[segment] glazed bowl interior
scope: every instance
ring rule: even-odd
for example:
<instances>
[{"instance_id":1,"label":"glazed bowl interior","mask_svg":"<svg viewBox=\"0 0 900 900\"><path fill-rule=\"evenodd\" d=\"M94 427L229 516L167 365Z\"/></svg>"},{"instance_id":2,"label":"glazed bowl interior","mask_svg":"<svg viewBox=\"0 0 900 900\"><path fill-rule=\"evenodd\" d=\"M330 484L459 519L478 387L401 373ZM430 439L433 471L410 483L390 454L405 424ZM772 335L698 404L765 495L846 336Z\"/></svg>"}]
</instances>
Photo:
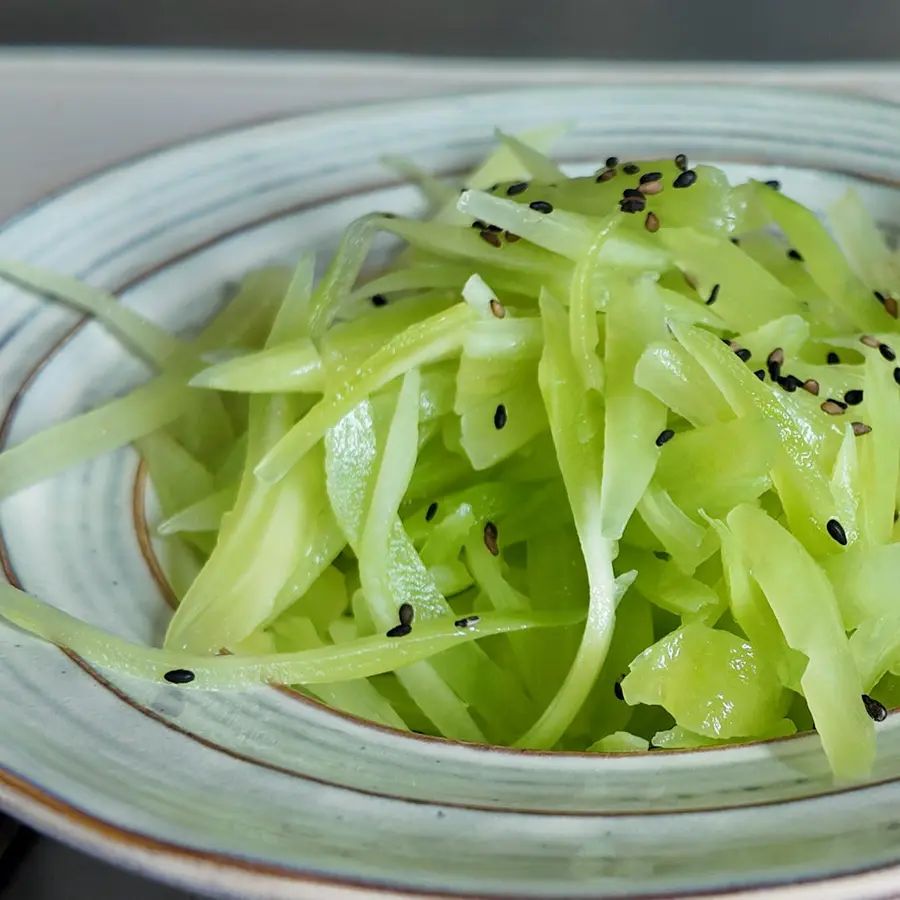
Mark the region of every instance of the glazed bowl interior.
<instances>
[{"instance_id":1,"label":"glazed bowl interior","mask_svg":"<svg viewBox=\"0 0 900 900\"><path fill-rule=\"evenodd\" d=\"M877 766L867 784L835 784L815 735L726 749L624 756L532 753L468 746L380 729L272 688L242 693L186 692L101 671L4 625L0 627L0 799L9 810L74 844L157 877L215 893L265 897L339 897L358 891L493 897L630 897L766 890L854 897L888 894L900 856L900 732L895 715L880 726ZM769 90L655 85L631 88L565 87L373 107L262 125L158 153L82 183L20 216L0 230L0 255L72 274L119 293L122 302L172 331L189 334L212 315L241 274L259 265L291 261L308 248L324 263L350 219L375 209L417 214L419 194L378 166L381 154L403 153L439 174L461 173L490 150L493 127L516 131L564 120L574 124L555 154L572 174L592 171L609 155L643 158L681 153L722 166L733 179L778 178L788 194L819 210L852 185L889 233L900 228L900 108L842 98ZM0 502L0 544L6 578L72 613L132 640L159 644L170 612L164 569L147 526L154 503L135 452L123 449ZM149 372L100 327L5 284L0 286L0 433L7 446L138 384Z\"/></svg>"}]
</instances>

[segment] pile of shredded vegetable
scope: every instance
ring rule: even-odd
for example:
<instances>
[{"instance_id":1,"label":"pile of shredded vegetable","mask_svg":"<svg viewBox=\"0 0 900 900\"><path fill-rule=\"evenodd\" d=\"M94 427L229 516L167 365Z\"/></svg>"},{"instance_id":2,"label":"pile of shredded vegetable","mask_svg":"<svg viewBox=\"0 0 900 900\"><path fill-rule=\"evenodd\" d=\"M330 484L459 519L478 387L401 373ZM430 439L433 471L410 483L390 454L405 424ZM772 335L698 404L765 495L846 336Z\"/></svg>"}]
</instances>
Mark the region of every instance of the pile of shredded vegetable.
<instances>
[{"instance_id":1,"label":"pile of shredded vegetable","mask_svg":"<svg viewBox=\"0 0 900 900\"><path fill-rule=\"evenodd\" d=\"M855 194L839 199L824 222L768 181L731 186L721 170L684 159L626 162L611 158L593 175L569 178L544 154L555 131L512 137L500 134L498 150L459 189L398 160L390 164L415 177L433 211L424 221L377 213L351 223L324 277L315 285L310 256L292 272L271 268L248 274L238 295L190 342L168 334L92 287L15 262L0 262L0 277L90 313L159 373L136 391L7 449L0 457L0 496L8 495L100 454L132 443L146 462L163 518L151 524L168 548L177 605L162 649L131 645L7 585L0 589L0 614L15 625L71 650L95 665L192 689L236 689L279 683L380 725L458 740L530 748L615 752L707 746L775 737L815 728L837 777L862 777L873 764L876 725L900 696L900 531L895 523L900 471L900 367L897 362L900 263ZM385 232L404 243L392 264L372 277L365 266L374 237Z\"/></svg>"}]
</instances>

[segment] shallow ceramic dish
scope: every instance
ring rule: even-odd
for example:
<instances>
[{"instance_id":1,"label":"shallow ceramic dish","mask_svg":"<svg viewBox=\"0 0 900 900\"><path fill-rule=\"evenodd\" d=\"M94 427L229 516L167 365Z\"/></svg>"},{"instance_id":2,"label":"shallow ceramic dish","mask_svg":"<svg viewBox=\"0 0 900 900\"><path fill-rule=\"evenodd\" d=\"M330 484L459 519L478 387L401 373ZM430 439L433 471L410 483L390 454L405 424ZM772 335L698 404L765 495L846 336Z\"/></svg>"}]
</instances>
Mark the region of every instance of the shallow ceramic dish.
<instances>
[{"instance_id":1,"label":"shallow ceramic dish","mask_svg":"<svg viewBox=\"0 0 900 900\"><path fill-rule=\"evenodd\" d=\"M274 690L204 695L93 672L57 650L0 625L0 805L46 832L142 873L223 896L341 898L363 894L558 898L729 895L750 890L767 897L888 897L900 892L900 716L880 725L878 762L869 785L834 785L814 736L722 750L616 757L526 753L453 744L380 730ZM375 208L414 213L417 193L380 169L380 154L405 153L438 172L461 172L488 149L493 127L516 130L563 119L577 123L556 154L575 170L589 170L608 155L651 157L679 152L724 165L734 177L778 177L801 202L820 208L852 182L887 229L900 228L900 107L798 92L661 85L635 88L556 88L372 107L259 126L158 153L90 180L20 216L0 230L0 258L16 258L78 276L119 293L123 302L174 331L193 328L214 310L229 284L254 265L294 258L303 247L329 251L349 219ZM144 522L147 497L135 454L122 450L0 503L3 566L8 578L68 611L134 640L159 642L169 610ZM147 372L97 326L3 284L0 288L0 413L7 446L136 383Z\"/></svg>"}]
</instances>

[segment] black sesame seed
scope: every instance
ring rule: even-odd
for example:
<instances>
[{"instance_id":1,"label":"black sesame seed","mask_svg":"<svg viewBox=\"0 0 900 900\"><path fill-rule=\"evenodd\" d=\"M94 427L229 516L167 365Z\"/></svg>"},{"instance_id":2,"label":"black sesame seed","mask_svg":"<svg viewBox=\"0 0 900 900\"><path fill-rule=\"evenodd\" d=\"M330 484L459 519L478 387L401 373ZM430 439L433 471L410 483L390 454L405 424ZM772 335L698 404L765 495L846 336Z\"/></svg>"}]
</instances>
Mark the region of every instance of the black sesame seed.
<instances>
[{"instance_id":1,"label":"black sesame seed","mask_svg":"<svg viewBox=\"0 0 900 900\"><path fill-rule=\"evenodd\" d=\"M693 170L688 169L684 171L674 180L673 185L674 188L687 188L693 185L697 179L697 173Z\"/></svg>"},{"instance_id":2,"label":"black sesame seed","mask_svg":"<svg viewBox=\"0 0 900 900\"><path fill-rule=\"evenodd\" d=\"M662 561L668 561L671 559L671 555L667 551L653 550L653 555L658 559Z\"/></svg>"},{"instance_id":3,"label":"black sesame seed","mask_svg":"<svg viewBox=\"0 0 900 900\"><path fill-rule=\"evenodd\" d=\"M164 678L168 683L179 685L191 683L195 680L195 673L187 669L174 669L165 673Z\"/></svg>"},{"instance_id":4,"label":"black sesame seed","mask_svg":"<svg viewBox=\"0 0 900 900\"><path fill-rule=\"evenodd\" d=\"M859 389L848 390L844 395L844 402L849 406L854 406L860 404L863 400L863 390Z\"/></svg>"},{"instance_id":5,"label":"black sesame seed","mask_svg":"<svg viewBox=\"0 0 900 900\"><path fill-rule=\"evenodd\" d=\"M642 175L639 180L639 184L644 184L649 182L661 180L662 176L663 177L661 172L649 172Z\"/></svg>"},{"instance_id":6,"label":"black sesame seed","mask_svg":"<svg viewBox=\"0 0 900 900\"><path fill-rule=\"evenodd\" d=\"M529 208L540 213L548 214L553 212L553 206L549 202L541 200L536 200L529 203Z\"/></svg>"},{"instance_id":7,"label":"black sesame seed","mask_svg":"<svg viewBox=\"0 0 900 900\"><path fill-rule=\"evenodd\" d=\"M411 633L412 629L410 625L401 623L388 630L386 633L386 637L392 638L399 637L403 637L408 635Z\"/></svg>"},{"instance_id":8,"label":"black sesame seed","mask_svg":"<svg viewBox=\"0 0 900 900\"><path fill-rule=\"evenodd\" d=\"M781 182L775 179L765 181L765 185L770 188L777 191L781 189Z\"/></svg>"},{"instance_id":9,"label":"black sesame seed","mask_svg":"<svg viewBox=\"0 0 900 900\"><path fill-rule=\"evenodd\" d=\"M493 420L495 428L498 430L504 428L507 422L507 412L505 407L503 404L499 404L495 411Z\"/></svg>"},{"instance_id":10,"label":"black sesame seed","mask_svg":"<svg viewBox=\"0 0 900 900\"><path fill-rule=\"evenodd\" d=\"M636 189L628 188L623 191L623 198L639 198L643 197L642 192Z\"/></svg>"},{"instance_id":11,"label":"black sesame seed","mask_svg":"<svg viewBox=\"0 0 900 900\"><path fill-rule=\"evenodd\" d=\"M380 294L372 295L371 301L374 307L381 307L385 306L388 302L386 297Z\"/></svg>"},{"instance_id":12,"label":"black sesame seed","mask_svg":"<svg viewBox=\"0 0 900 900\"><path fill-rule=\"evenodd\" d=\"M867 714L876 722L881 722L885 720L887 716L887 710L885 706L877 700L866 694L862 694L861 697Z\"/></svg>"},{"instance_id":13,"label":"black sesame seed","mask_svg":"<svg viewBox=\"0 0 900 900\"><path fill-rule=\"evenodd\" d=\"M462 628L470 627L476 624L480 621L480 616L476 615L473 615L465 617L459 619L454 622L455 627Z\"/></svg>"},{"instance_id":14,"label":"black sesame seed","mask_svg":"<svg viewBox=\"0 0 900 900\"><path fill-rule=\"evenodd\" d=\"M764 381L766 373L764 369L755 370L753 374L761 381Z\"/></svg>"},{"instance_id":15,"label":"black sesame seed","mask_svg":"<svg viewBox=\"0 0 900 900\"><path fill-rule=\"evenodd\" d=\"M893 371L893 377L896 383L900 384L900 367L895 367Z\"/></svg>"},{"instance_id":16,"label":"black sesame seed","mask_svg":"<svg viewBox=\"0 0 900 900\"><path fill-rule=\"evenodd\" d=\"M679 154L675 156L674 161L676 167L683 171L687 169L688 160L686 154Z\"/></svg>"},{"instance_id":17,"label":"black sesame seed","mask_svg":"<svg viewBox=\"0 0 900 900\"><path fill-rule=\"evenodd\" d=\"M634 214L639 212L643 212L646 208L646 201L643 196L623 198L620 202L620 210L625 213Z\"/></svg>"},{"instance_id":18,"label":"black sesame seed","mask_svg":"<svg viewBox=\"0 0 900 900\"><path fill-rule=\"evenodd\" d=\"M886 298L884 294L877 290L873 290L873 294L876 300L883 304L884 304Z\"/></svg>"},{"instance_id":19,"label":"black sesame seed","mask_svg":"<svg viewBox=\"0 0 900 900\"><path fill-rule=\"evenodd\" d=\"M793 376L787 376L783 377L779 376L778 378L772 378L780 387L788 393L792 393L796 391L800 385L796 383L798 379L794 379Z\"/></svg>"},{"instance_id":20,"label":"black sesame seed","mask_svg":"<svg viewBox=\"0 0 900 900\"><path fill-rule=\"evenodd\" d=\"M479 232L479 236L485 241L491 245L498 248L501 246L501 238L496 232L486 229Z\"/></svg>"},{"instance_id":21,"label":"black sesame seed","mask_svg":"<svg viewBox=\"0 0 900 900\"><path fill-rule=\"evenodd\" d=\"M787 251L788 258L793 260L802 262L803 258L801 254L796 249L792 248Z\"/></svg>"},{"instance_id":22,"label":"black sesame seed","mask_svg":"<svg viewBox=\"0 0 900 900\"><path fill-rule=\"evenodd\" d=\"M435 517L437 513L438 509L438 503L434 500L429 506L425 514L425 521L428 522L432 521Z\"/></svg>"},{"instance_id":23,"label":"black sesame seed","mask_svg":"<svg viewBox=\"0 0 900 900\"><path fill-rule=\"evenodd\" d=\"M471 227L475 229L482 230L487 227L486 223L479 219L475 219L471 224Z\"/></svg>"},{"instance_id":24,"label":"black sesame seed","mask_svg":"<svg viewBox=\"0 0 900 900\"><path fill-rule=\"evenodd\" d=\"M595 180L599 183L602 183L610 180L615 177L617 173L615 168L611 168L606 170L598 175Z\"/></svg>"},{"instance_id":25,"label":"black sesame seed","mask_svg":"<svg viewBox=\"0 0 900 900\"><path fill-rule=\"evenodd\" d=\"M837 353L832 351L827 354L826 360L827 364L831 365L835 365L840 364L840 358Z\"/></svg>"},{"instance_id":26,"label":"black sesame seed","mask_svg":"<svg viewBox=\"0 0 900 900\"><path fill-rule=\"evenodd\" d=\"M631 175L636 174L640 171L640 167L636 164L632 163L628 163L623 166L623 170L626 174Z\"/></svg>"},{"instance_id":27,"label":"black sesame seed","mask_svg":"<svg viewBox=\"0 0 900 900\"><path fill-rule=\"evenodd\" d=\"M606 159L605 164L608 169L612 169L618 165L618 158L615 156L611 156Z\"/></svg>"},{"instance_id":28,"label":"black sesame seed","mask_svg":"<svg viewBox=\"0 0 900 900\"><path fill-rule=\"evenodd\" d=\"M669 441L675 436L675 432L671 429L665 429L656 437L655 443L657 447L661 447Z\"/></svg>"},{"instance_id":29,"label":"black sesame seed","mask_svg":"<svg viewBox=\"0 0 900 900\"><path fill-rule=\"evenodd\" d=\"M400 624L408 626L412 623L414 615L414 609L411 603L405 602L399 607L398 614Z\"/></svg>"},{"instance_id":30,"label":"black sesame seed","mask_svg":"<svg viewBox=\"0 0 900 900\"><path fill-rule=\"evenodd\" d=\"M491 224L487 224L484 229L491 232L499 233L504 230L499 226Z\"/></svg>"},{"instance_id":31,"label":"black sesame seed","mask_svg":"<svg viewBox=\"0 0 900 900\"><path fill-rule=\"evenodd\" d=\"M523 193L528 187L528 182L518 182L507 187L506 192L508 196L513 196Z\"/></svg>"},{"instance_id":32,"label":"black sesame seed","mask_svg":"<svg viewBox=\"0 0 900 900\"><path fill-rule=\"evenodd\" d=\"M706 301L706 305L711 305L716 302L718 297L721 285L717 283L713 287L707 300Z\"/></svg>"},{"instance_id":33,"label":"black sesame seed","mask_svg":"<svg viewBox=\"0 0 900 900\"><path fill-rule=\"evenodd\" d=\"M752 355L750 349L742 348L736 351L735 350L735 355L745 363L749 361Z\"/></svg>"},{"instance_id":34,"label":"black sesame seed","mask_svg":"<svg viewBox=\"0 0 900 900\"><path fill-rule=\"evenodd\" d=\"M879 347L879 351L883 358L888 361L893 361L896 359L896 355L892 348L888 345L883 343Z\"/></svg>"},{"instance_id":35,"label":"black sesame seed","mask_svg":"<svg viewBox=\"0 0 900 900\"><path fill-rule=\"evenodd\" d=\"M846 534L842 525L835 519L830 519L827 523L826 528L828 533L836 542L842 546L846 546L848 542Z\"/></svg>"},{"instance_id":36,"label":"black sesame seed","mask_svg":"<svg viewBox=\"0 0 900 900\"><path fill-rule=\"evenodd\" d=\"M616 681L613 688L615 697L619 700L624 701L624 695L620 681Z\"/></svg>"},{"instance_id":37,"label":"black sesame seed","mask_svg":"<svg viewBox=\"0 0 900 900\"><path fill-rule=\"evenodd\" d=\"M740 244L740 239L737 237L732 237L729 239L732 244L736 246Z\"/></svg>"},{"instance_id":38,"label":"black sesame seed","mask_svg":"<svg viewBox=\"0 0 900 900\"><path fill-rule=\"evenodd\" d=\"M784 360L784 353L783 349L779 347L772 351L767 358L767 367L770 378L775 382L779 379L781 370Z\"/></svg>"},{"instance_id":39,"label":"black sesame seed","mask_svg":"<svg viewBox=\"0 0 900 900\"><path fill-rule=\"evenodd\" d=\"M483 538L485 546L493 556L499 556L499 550L497 542L498 538L498 531L496 525L489 521L484 524Z\"/></svg>"}]
</instances>

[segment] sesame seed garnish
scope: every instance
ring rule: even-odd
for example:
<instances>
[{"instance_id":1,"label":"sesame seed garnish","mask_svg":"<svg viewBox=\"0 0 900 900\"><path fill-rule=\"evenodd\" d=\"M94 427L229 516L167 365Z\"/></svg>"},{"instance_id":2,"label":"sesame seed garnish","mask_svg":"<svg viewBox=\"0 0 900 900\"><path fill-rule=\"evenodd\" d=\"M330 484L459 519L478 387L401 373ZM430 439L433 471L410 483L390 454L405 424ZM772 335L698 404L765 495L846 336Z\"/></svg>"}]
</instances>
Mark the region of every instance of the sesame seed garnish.
<instances>
[{"instance_id":1,"label":"sesame seed garnish","mask_svg":"<svg viewBox=\"0 0 900 900\"><path fill-rule=\"evenodd\" d=\"M408 636L412 630L411 625L402 623L393 627L386 632L386 637L391 638Z\"/></svg>"},{"instance_id":2,"label":"sesame seed garnish","mask_svg":"<svg viewBox=\"0 0 900 900\"><path fill-rule=\"evenodd\" d=\"M801 254L796 249L792 248L787 251L787 256L789 259L802 262L803 258Z\"/></svg>"},{"instance_id":3,"label":"sesame seed garnish","mask_svg":"<svg viewBox=\"0 0 900 900\"><path fill-rule=\"evenodd\" d=\"M746 363L751 359L752 354L750 350L746 348L741 348L737 350L736 349L735 354L742 362Z\"/></svg>"},{"instance_id":4,"label":"sesame seed garnish","mask_svg":"<svg viewBox=\"0 0 900 900\"><path fill-rule=\"evenodd\" d=\"M455 627L462 628L466 628L476 625L480 620L480 616L476 615L473 615L465 617L459 619L454 622Z\"/></svg>"},{"instance_id":5,"label":"sesame seed garnish","mask_svg":"<svg viewBox=\"0 0 900 900\"><path fill-rule=\"evenodd\" d=\"M414 607L409 602L405 602L399 607L398 614L399 620L401 625L411 625L414 617Z\"/></svg>"},{"instance_id":6,"label":"sesame seed garnish","mask_svg":"<svg viewBox=\"0 0 900 900\"><path fill-rule=\"evenodd\" d=\"M848 542L846 534L842 525L835 519L829 519L826 525L826 529L829 535L838 543L842 546L846 546Z\"/></svg>"},{"instance_id":7,"label":"sesame seed garnish","mask_svg":"<svg viewBox=\"0 0 900 900\"><path fill-rule=\"evenodd\" d=\"M553 212L553 207L551 203L541 200L536 200L529 203L529 208L539 213L548 214Z\"/></svg>"},{"instance_id":8,"label":"sesame seed garnish","mask_svg":"<svg viewBox=\"0 0 900 900\"><path fill-rule=\"evenodd\" d=\"M875 337L871 335L863 335L860 337L860 341L862 344L871 348L878 348L881 342Z\"/></svg>"},{"instance_id":9,"label":"sesame seed garnish","mask_svg":"<svg viewBox=\"0 0 900 900\"><path fill-rule=\"evenodd\" d=\"M480 237L488 243L495 247L499 248L501 245L501 240L499 234L490 230L485 229L479 232Z\"/></svg>"},{"instance_id":10,"label":"sesame seed garnish","mask_svg":"<svg viewBox=\"0 0 900 900\"><path fill-rule=\"evenodd\" d=\"M600 173L596 178L597 183L602 183L610 180L616 176L617 172L615 168L610 168Z\"/></svg>"},{"instance_id":11,"label":"sesame seed garnish","mask_svg":"<svg viewBox=\"0 0 900 900\"><path fill-rule=\"evenodd\" d=\"M656 437L655 443L657 447L661 447L668 442L675 436L675 432L671 429L665 429Z\"/></svg>"},{"instance_id":12,"label":"sesame seed garnish","mask_svg":"<svg viewBox=\"0 0 900 900\"><path fill-rule=\"evenodd\" d=\"M622 689L621 682L617 680L614 684L614 694L617 699L624 701L624 694Z\"/></svg>"},{"instance_id":13,"label":"sesame seed garnish","mask_svg":"<svg viewBox=\"0 0 900 900\"><path fill-rule=\"evenodd\" d=\"M662 192L664 188L662 181L651 181L646 183L641 184L638 189L640 193L649 196L656 195Z\"/></svg>"},{"instance_id":14,"label":"sesame seed garnish","mask_svg":"<svg viewBox=\"0 0 900 900\"><path fill-rule=\"evenodd\" d=\"M640 171L640 167L636 164L632 163L628 163L623 166L623 170L626 174L631 175L636 174Z\"/></svg>"},{"instance_id":15,"label":"sesame seed garnish","mask_svg":"<svg viewBox=\"0 0 900 900\"><path fill-rule=\"evenodd\" d=\"M781 188L781 182L775 179L771 179L764 182L766 186L774 190L779 191Z\"/></svg>"},{"instance_id":16,"label":"sesame seed garnish","mask_svg":"<svg viewBox=\"0 0 900 900\"><path fill-rule=\"evenodd\" d=\"M878 290L873 290L873 294L876 300L877 300L884 305L885 299L885 295Z\"/></svg>"},{"instance_id":17,"label":"sesame seed garnish","mask_svg":"<svg viewBox=\"0 0 900 900\"><path fill-rule=\"evenodd\" d=\"M472 229L484 230L487 226L485 222L479 219L475 219L471 224Z\"/></svg>"},{"instance_id":18,"label":"sesame seed garnish","mask_svg":"<svg viewBox=\"0 0 900 900\"><path fill-rule=\"evenodd\" d=\"M764 369L755 370L753 374L761 381L764 381L766 373Z\"/></svg>"},{"instance_id":19,"label":"sesame seed garnish","mask_svg":"<svg viewBox=\"0 0 900 900\"><path fill-rule=\"evenodd\" d=\"M888 714L885 706L877 700L866 694L862 694L861 697L867 714L876 722L881 722L885 720Z\"/></svg>"},{"instance_id":20,"label":"sesame seed garnish","mask_svg":"<svg viewBox=\"0 0 900 900\"><path fill-rule=\"evenodd\" d=\"M506 313L506 309L500 301L493 297L490 302L490 309L493 316L501 319L505 317Z\"/></svg>"},{"instance_id":21,"label":"sesame seed garnish","mask_svg":"<svg viewBox=\"0 0 900 900\"><path fill-rule=\"evenodd\" d=\"M676 167L683 171L687 169L688 160L686 155L682 153L675 156L674 161Z\"/></svg>"},{"instance_id":22,"label":"sesame seed garnish","mask_svg":"<svg viewBox=\"0 0 900 900\"><path fill-rule=\"evenodd\" d=\"M611 156L606 159L605 164L607 168L613 168L617 166L619 161L616 156Z\"/></svg>"},{"instance_id":23,"label":"sesame seed garnish","mask_svg":"<svg viewBox=\"0 0 900 900\"><path fill-rule=\"evenodd\" d=\"M513 196L523 193L528 187L528 182L519 182L511 185L507 188L506 192L508 196Z\"/></svg>"},{"instance_id":24,"label":"sesame seed garnish","mask_svg":"<svg viewBox=\"0 0 900 900\"><path fill-rule=\"evenodd\" d=\"M493 556L499 556L499 548L497 543L498 537L498 531L496 525L489 521L484 524L483 537L485 546Z\"/></svg>"},{"instance_id":25,"label":"sesame seed garnish","mask_svg":"<svg viewBox=\"0 0 900 900\"><path fill-rule=\"evenodd\" d=\"M831 365L835 365L840 364L840 358L837 353L832 351L827 354L826 359L827 364Z\"/></svg>"},{"instance_id":26,"label":"sesame seed garnish","mask_svg":"<svg viewBox=\"0 0 900 900\"><path fill-rule=\"evenodd\" d=\"M639 198L643 196L641 191L637 189L631 188L627 188L623 190L623 198Z\"/></svg>"},{"instance_id":27,"label":"sesame seed garnish","mask_svg":"<svg viewBox=\"0 0 900 900\"><path fill-rule=\"evenodd\" d=\"M706 301L706 305L711 305L716 302L718 297L721 285L717 283L713 287L707 300Z\"/></svg>"},{"instance_id":28,"label":"sesame seed garnish","mask_svg":"<svg viewBox=\"0 0 900 900\"><path fill-rule=\"evenodd\" d=\"M494 425L497 430L501 430L507 423L507 410L503 404L499 404L496 408L493 419Z\"/></svg>"},{"instance_id":29,"label":"sesame seed garnish","mask_svg":"<svg viewBox=\"0 0 900 900\"><path fill-rule=\"evenodd\" d=\"M880 353L885 360L889 361L893 361L896 359L896 355L892 348L888 344L881 343L878 348Z\"/></svg>"},{"instance_id":30,"label":"sesame seed garnish","mask_svg":"<svg viewBox=\"0 0 900 900\"><path fill-rule=\"evenodd\" d=\"M828 399L821 404L820 407L822 411L829 415L843 415L845 412L845 407L839 402L832 399Z\"/></svg>"},{"instance_id":31,"label":"sesame seed garnish","mask_svg":"<svg viewBox=\"0 0 900 900\"><path fill-rule=\"evenodd\" d=\"M854 389L847 391L844 395L844 402L849 406L859 405L863 400L863 390L859 389Z\"/></svg>"},{"instance_id":32,"label":"sesame seed garnish","mask_svg":"<svg viewBox=\"0 0 900 900\"><path fill-rule=\"evenodd\" d=\"M622 212L632 214L642 212L646 209L646 201L643 197L639 195L640 196L623 198L620 202L620 209Z\"/></svg>"},{"instance_id":33,"label":"sesame seed garnish","mask_svg":"<svg viewBox=\"0 0 900 900\"><path fill-rule=\"evenodd\" d=\"M164 678L168 683L179 685L191 683L195 680L195 673L187 669L174 669L165 673Z\"/></svg>"},{"instance_id":34,"label":"sesame seed garnish","mask_svg":"<svg viewBox=\"0 0 900 900\"><path fill-rule=\"evenodd\" d=\"M780 376L781 367L784 362L784 353L783 349L779 347L772 351L767 358L767 367L770 378L776 382Z\"/></svg>"},{"instance_id":35,"label":"sesame seed garnish","mask_svg":"<svg viewBox=\"0 0 900 900\"><path fill-rule=\"evenodd\" d=\"M499 235L503 230L501 227L493 224L488 224L485 226L485 230L498 233Z\"/></svg>"},{"instance_id":36,"label":"sesame seed garnish","mask_svg":"<svg viewBox=\"0 0 900 900\"><path fill-rule=\"evenodd\" d=\"M663 177L661 172L650 172L642 174L638 183L643 184L654 181L659 181Z\"/></svg>"},{"instance_id":37,"label":"sesame seed garnish","mask_svg":"<svg viewBox=\"0 0 900 900\"><path fill-rule=\"evenodd\" d=\"M731 244L738 246L741 240L737 237L732 237L730 238L729 239Z\"/></svg>"},{"instance_id":38,"label":"sesame seed garnish","mask_svg":"<svg viewBox=\"0 0 900 900\"><path fill-rule=\"evenodd\" d=\"M793 375L788 375L786 376L780 376L777 378L773 379L782 389L789 393L795 392L798 388L802 386L802 382Z\"/></svg>"},{"instance_id":39,"label":"sesame seed garnish","mask_svg":"<svg viewBox=\"0 0 900 900\"><path fill-rule=\"evenodd\" d=\"M673 182L673 187L677 189L682 188L687 188L693 185L697 179L697 173L693 170L688 169L682 172Z\"/></svg>"},{"instance_id":40,"label":"sesame seed garnish","mask_svg":"<svg viewBox=\"0 0 900 900\"><path fill-rule=\"evenodd\" d=\"M818 381L814 379L809 379L803 382L802 388L809 393L817 397L820 391L820 386Z\"/></svg>"},{"instance_id":41,"label":"sesame seed garnish","mask_svg":"<svg viewBox=\"0 0 900 900\"><path fill-rule=\"evenodd\" d=\"M659 217L652 211L647 213L645 221L645 230L651 233L655 233L659 230L660 224Z\"/></svg>"},{"instance_id":42,"label":"sesame seed garnish","mask_svg":"<svg viewBox=\"0 0 900 900\"><path fill-rule=\"evenodd\" d=\"M854 435L861 436L869 433L872 431L872 427L862 422L853 422L851 426Z\"/></svg>"},{"instance_id":43,"label":"sesame seed garnish","mask_svg":"<svg viewBox=\"0 0 900 900\"><path fill-rule=\"evenodd\" d=\"M896 383L900 384L900 368L895 367L892 374L894 379Z\"/></svg>"},{"instance_id":44,"label":"sesame seed garnish","mask_svg":"<svg viewBox=\"0 0 900 900\"><path fill-rule=\"evenodd\" d=\"M896 319L898 318L898 304L896 299L892 296L887 296L884 305L886 312L891 316Z\"/></svg>"},{"instance_id":45,"label":"sesame seed garnish","mask_svg":"<svg viewBox=\"0 0 900 900\"><path fill-rule=\"evenodd\" d=\"M374 307L382 307L386 305L388 301L384 295L380 294L376 294L371 297L371 301Z\"/></svg>"},{"instance_id":46,"label":"sesame seed garnish","mask_svg":"<svg viewBox=\"0 0 900 900\"><path fill-rule=\"evenodd\" d=\"M428 522L432 521L435 517L437 513L438 509L438 502L434 500L429 506L426 511L425 516L425 521Z\"/></svg>"}]
</instances>

